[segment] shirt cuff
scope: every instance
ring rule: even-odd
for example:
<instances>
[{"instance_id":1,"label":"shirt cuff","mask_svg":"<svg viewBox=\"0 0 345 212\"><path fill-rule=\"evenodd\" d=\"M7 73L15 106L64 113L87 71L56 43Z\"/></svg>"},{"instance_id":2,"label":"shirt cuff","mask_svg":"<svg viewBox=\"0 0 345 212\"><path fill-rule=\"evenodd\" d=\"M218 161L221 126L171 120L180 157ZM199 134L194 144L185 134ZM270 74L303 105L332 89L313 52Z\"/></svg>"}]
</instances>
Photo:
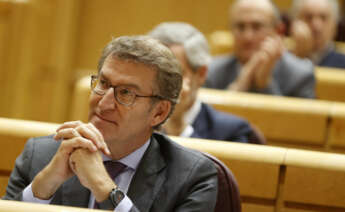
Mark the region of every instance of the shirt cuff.
<instances>
[{"instance_id":1,"label":"shirt cuff","mask_svg":"<svg viewBox=\"0 0 345 212\"><path fill-rule=\"evenodd\" d=\"M44 200L34 197L32 190L31 184L27 186L23 191L22 196L22 200L25 202L37 203L44 204L49 204L53 198L54 196L54 195L49 199L48 200Z\"/></svg>"},{"instance_id":2,"label":"shirt cuff","mask_svg":"<svg viewBox=\"0 0 345 212\"><path fill-rule=\"evenodd\" d=\"M132 207L133 207L133 203L132 202L127 195L125 195L124 199L122 199L115 209L114 210L114 211L119 212L129 212Z\"/></svg>"}]
</instances>

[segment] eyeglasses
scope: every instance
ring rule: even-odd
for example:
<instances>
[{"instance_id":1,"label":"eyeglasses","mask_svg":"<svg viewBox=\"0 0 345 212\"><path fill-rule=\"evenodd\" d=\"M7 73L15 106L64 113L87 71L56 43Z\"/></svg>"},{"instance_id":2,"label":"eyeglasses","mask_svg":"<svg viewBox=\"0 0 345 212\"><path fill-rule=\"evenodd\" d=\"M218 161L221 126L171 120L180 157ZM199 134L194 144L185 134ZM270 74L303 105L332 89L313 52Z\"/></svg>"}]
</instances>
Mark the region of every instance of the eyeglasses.
<instances>
[{"instance_id":1,"label":"eyeglasses","mask_svg":"<svg viewBox=\"0 0 345 212\"><path fill-rule=\"evenodd\" d=\"M244 23L240 22L238 23L234 23L232 27L233 27L233 31L239 33L243 33L247 30L249 29L255 33L262 31L268 28L272 27L272 25L259 22L249 23Z\"/></svg>"},{"instance_id":2,"label":"eyeglasses","mask_svg":"<svg viewBox=\"0 0 345 212\"><path fill-rule=\"evenodd\" d=\"M110 88L114 88L114 96L117 101L118 102L123 105L128 106L132 105L137 97L148 98L152 98L165 99L162 97L157 95L145 96L136 94L133 88L126 86L122 85L116 86L111 85L108 81L102 79L97 75L92 75L91 78L91 87L92 91L99 95L103 96Z\"/></svg>"}]
</instances>

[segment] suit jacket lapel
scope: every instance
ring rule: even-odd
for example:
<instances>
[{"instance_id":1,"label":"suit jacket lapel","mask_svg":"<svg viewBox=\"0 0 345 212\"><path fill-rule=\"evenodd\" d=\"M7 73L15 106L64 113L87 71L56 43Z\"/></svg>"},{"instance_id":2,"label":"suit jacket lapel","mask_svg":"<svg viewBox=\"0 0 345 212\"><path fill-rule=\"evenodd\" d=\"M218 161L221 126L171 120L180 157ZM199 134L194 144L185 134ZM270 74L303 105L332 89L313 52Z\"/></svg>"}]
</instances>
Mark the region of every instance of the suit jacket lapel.
<instances>
[{"instance_id":1,"label":"suit jacket lapel","mask_svg":"<svg viewBox=\"0 0 345 212\"><path fill-rule=\"evenodd\" d=\"M62 201L63 205L82 207L87 208L89 203L90 193L90 191L86 188L80 184L80 182L76 176L74 176L62 185Z\"/></svg>"},{"instance_id":2,"label":"suit jacket lapel","mask_svg":"<svg viewBox=\"0 0 345 212\"><path fill-rule=\"evenodd\" d=\"M127 194L138 209L142 211L149 211L157 194L165 180L165 176L161 171L166 165L165 161L160 152L160 148L158 142L152 135L150 144L141 161L132 180Z\"/></svg>"},{"instance_id":3,"label":"suit jacket lapel","mask_svg":"<svg viewBox=\"0 0 345 212\"><path fill-rule=\"evenodd\" d=\"M196 138L202 138L207 137L207 133L209 130L208 128L211 123L210 122L208 112L206 107L208 106L203 103L202 103L200 112L199 113L197 116L197 117L193 123L192 126L194 130L191 136L191 137Z\"/></svg>"}]
</instances>

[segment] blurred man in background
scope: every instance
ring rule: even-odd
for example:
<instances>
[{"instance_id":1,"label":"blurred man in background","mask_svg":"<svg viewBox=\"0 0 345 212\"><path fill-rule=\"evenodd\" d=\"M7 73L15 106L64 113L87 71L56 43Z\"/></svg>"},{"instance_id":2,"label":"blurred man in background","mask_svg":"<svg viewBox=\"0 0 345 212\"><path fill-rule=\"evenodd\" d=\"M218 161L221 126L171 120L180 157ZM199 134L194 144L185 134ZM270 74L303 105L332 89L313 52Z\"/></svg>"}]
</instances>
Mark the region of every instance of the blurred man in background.
<instances>
[{"instance_id":1,"label":"blurred man in background","mask_svg":"<svg viewBox=\"0 0 345 212\"><path fill-rule=\"evenodd\" d=\"M197 99L198 90L204 83L207 75L208 65L211 59L207 41L202 33L194 27L189 24L180 22L167 22L159 25L152 30L149 35L159 40L171 49L181 64L183 72L183 84L179 102L176 106L174 114L167 121L163 126L164 131L168 134L172 135L190 137L195 137L220 140L243 142L247 142L255 135L247 121L235 116L219 112L215 110L210 106Z\"/></svg>"},{"instance_id":2,"label":"blurred man in background","mask_svg":"<svg viewBox=\"0 0 345 212\"><path fill-rule=\"evenodd\" d=\"M315 82L312 63L308 60L302 60L285 51L281 38L277 31L280 21L279 12L270 0L258 0L254 1L246 0L237 0L230 8L230 21L234 38L234 55L216 58L211 62L209 74L205 86L212 88L261 93L276 95L297 97L314 98L315 94L314 90Z\"/></svg>"},{"instance_id":3,"label":"blurred man in background","mask_svg":"<svg viewBox=\"0 0 345 212\"><path fill-rule=\"evenodd\" d=\"M294 0L293 2L291 15L293 19L293 23L291 29L291 37L295 43L293 51L297 56L310 58L313 62L316 65L340 68L345 68L345 55L340 53L336 52L335 46L333 40L335 36L340 13L339 15L339 6L337 0Z\"/></svg>"}]
</instances>

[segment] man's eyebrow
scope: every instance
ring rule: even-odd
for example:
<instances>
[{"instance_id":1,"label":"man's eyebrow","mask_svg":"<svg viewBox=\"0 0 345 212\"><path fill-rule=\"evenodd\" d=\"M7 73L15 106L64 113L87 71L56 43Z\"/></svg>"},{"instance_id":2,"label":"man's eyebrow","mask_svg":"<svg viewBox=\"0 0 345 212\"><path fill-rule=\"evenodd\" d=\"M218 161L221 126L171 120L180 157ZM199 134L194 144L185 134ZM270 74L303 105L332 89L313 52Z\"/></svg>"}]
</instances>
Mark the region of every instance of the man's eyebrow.
<instances>
[{"instance_id":1,"label":"man's eyebrow","mask_svg":"<svg viewBox=\"0 0 345 212\"><path fill-rule=\"evenodd\" d=\"M123 86L133 88L138 91L141 91L141 88L137 85L132 83L128 83L115 85L111 84L110 80L101 72L100 73L100 77L107 81L108 81L108 83L112 86Z\"/></svg>"}]
</instances>

